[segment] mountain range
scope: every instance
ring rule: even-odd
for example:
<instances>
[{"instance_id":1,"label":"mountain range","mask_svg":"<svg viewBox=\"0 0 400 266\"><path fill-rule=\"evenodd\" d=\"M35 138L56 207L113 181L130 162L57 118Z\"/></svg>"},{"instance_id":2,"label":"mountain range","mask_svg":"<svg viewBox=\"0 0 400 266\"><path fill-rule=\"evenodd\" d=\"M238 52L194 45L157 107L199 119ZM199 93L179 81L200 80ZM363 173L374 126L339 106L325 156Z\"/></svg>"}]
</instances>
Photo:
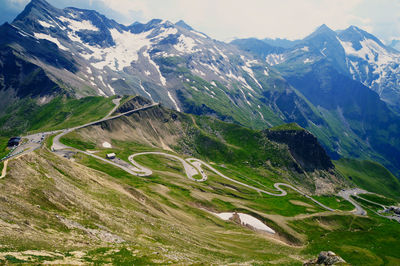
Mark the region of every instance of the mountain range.
<instances>
[{"instance_id":1,"label":"mountain range","mask_svg":"<svg viewBox=\"0 0 400 266\"><path fill-rule=\"evenodd\" d=\"M384 101L392 108L398 109L399 95L400 94L398 76L399 52L390 46L385 46L379 39L365 31L355 26L351 26L345 30L333 31L325 25L322 25L313 33L302 40L294 41L287 41L290 45L279 42L272 43L267 40L263 40L265 43L283 48L279 51L269 53L264 59L271 65L275 65L287 62L309 64L322 60L326 58L332 62L337 71L348 76L375 91L380 97ZM236 40L237 44L244 40ZM264 51L269 49L264 47Z\"/></svg>"},{"instance_id":2,"label":"mountain range","mask_svg":"<svg viewBox=\"0 0 400 266\"><path fill-rule=\"evenodd\" d=\"M332 158L349 157L371 159L382 163L398 174L400 167L400 120L399 113L400 91L398 84L399 52L385 45L374 36L353 26L345 30L336 32L323 25L305 39L293 42L250 39L236 40L229 44L212 39L205 34L197 31L182 21L175 23L154 19L145 24L137 22L126 26L109 19L95 11L72 8L58 9L43 0L33 0L11 24L6 23L0 27L0 92L1 96L0 119L2 132L6 134L17 133L9 123L21 125L18 130L24 132L26 123L18 120L18 111L27 98L37 106L48 104L59 95L77 98L93 95L106 96L132 94L138 94L177 110L200 115L208 115L256 129L261 129L284 123L295 122L315 134L325 147Z\"/></svg>"}]
</instances>

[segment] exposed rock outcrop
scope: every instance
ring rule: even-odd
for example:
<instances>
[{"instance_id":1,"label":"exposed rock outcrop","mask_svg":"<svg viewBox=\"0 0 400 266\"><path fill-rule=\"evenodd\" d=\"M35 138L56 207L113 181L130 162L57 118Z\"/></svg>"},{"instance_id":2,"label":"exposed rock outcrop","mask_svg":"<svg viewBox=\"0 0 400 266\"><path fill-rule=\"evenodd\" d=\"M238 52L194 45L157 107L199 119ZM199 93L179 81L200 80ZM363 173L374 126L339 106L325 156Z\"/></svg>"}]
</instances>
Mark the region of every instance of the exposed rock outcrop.
<instances>
[{"instance_id":1,"label":"exposed rock outcrop","mask_svg":"<svg viewBox=\"0 0 400 266\"><path fill-rule=\"evenodd\" d=\"M318 265L345 265L347 264L346 261L339 256L334 253L335 252L329 251L321 251L317 259L314 259L304 263L303 265L305 266Z\"/></svg>"},{"instance_id":2,"label":"exposed rock outcrop","mask_svg":"<svg viewBox=\"0 0 400 266\"><path fill-rule=\"evenodd\" d=\"M330 158L324 149L318 141L316 137L309 132L305 130L266 130L265 133L268 139L280 143L286 144L288 147L291 154L297 162L301 167L303 169L308 172L312 172L315 170L329 170L335 168Z\"/></svg>"},{"instance_id":3,"label":"exposed rock outcrop","mask_svg":"<svg viewBox=\"0 0 400 266\"><path fill-rule=\"evenodd\" d=\"M121 113L128 112L128 111L140 108L146 105L148 105L152 103L151 101L141 96L136 96L120 106L117 110L117 112Z\"/></svg>"}]
</instances>

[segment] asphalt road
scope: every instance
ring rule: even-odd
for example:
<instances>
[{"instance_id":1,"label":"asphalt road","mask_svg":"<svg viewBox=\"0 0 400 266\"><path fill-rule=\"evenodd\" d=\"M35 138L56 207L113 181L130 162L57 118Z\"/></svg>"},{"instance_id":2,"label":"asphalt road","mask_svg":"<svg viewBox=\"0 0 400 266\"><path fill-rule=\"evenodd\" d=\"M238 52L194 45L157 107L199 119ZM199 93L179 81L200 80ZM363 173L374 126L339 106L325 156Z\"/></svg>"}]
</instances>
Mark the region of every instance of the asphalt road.
<instances>
[{"instance_id":1,"label":"asphalt road","mask_svg":"<svg viewBox=\"0 0 400 266\"><path fill-rule=\"evenodd\" d=\"M64 145L60 142L60 138L65 135L75 130L96 124L102 122L118 118L136 112L157 106L159 105L159 103L155 103L136 109L116 115L112 116L111 115L118 107L121 99L114 99L113 103L117 105L109 112L105 118L76 127L67 129L50 131L46 132L37 133L25 136L23 136L21 144L11 153L7 159L11 159L17 156L26 154L32 152L37 149L40 148L46 136L56 134L59 134L54 137L53 143L51 147L53 151L58 151L72 148Z\"/></svg>"},{"instance_id":2,"label":"asphalt road","mask_svg":"<svg viewBox=\"0 0 400 266\"><path fill-rule=\"evenodd\" d=\"M57 151L65 149L71 149L72 147L67 146L61 143L60 140L61 137L75 130L79 129L93 125L103 122L118 118L127 115L143 110L145 110L159 105L159 103L154 103L150 105L149 105L116 115L112 116L106 116L106 118L105 118L76 127L67 129L61 131L61 133L54 137L52 147L51 146L52 151Z\"/></svg>"},{"instance_id":3,"label":"asphalt road","mask_svg":"<svg viewBox=\"0 0 400 266\"><path fill-rule=\"evenodd\" d=\"M351 198L351 196L356 196L359 194L364 194L369 193L369 192L362 189L356 188L353 189L343 190L339 192L339 196L343 197L344 199L348 201L355 206L355 209L353 211L354 214L359 215L367 215L367 213L356 201Z\"/></svg>"},{"instance_id":4,"label":"asphalt road","mask_svg":"<svg viewBox=\"0 0 400 266\"><path fill-rule=\"evenodd\" d=\"M25 154L32 152L37 149L40 148L46 136L54 134L55 134L62 131L60 130L56 130L58 131L53 131L38 133L33 134L25 136L22 139L22 143L11 153L9 158L7 159L11 159L17 156Z\"/></svg>"},{"instance_id":5,"label":"asphalt road","mask_svg":"<svg viewBox=\"0 0 400 266\"><path fill-rule=\"evenodd\" d=\"M137 153L130 156L129 155L129 160L135 167L139 169L139 172L143 172L143 176L148 176L152 174L151 170L142 166L132 159L137 156L144 155L154 154L157 155L161 155L172 158L176 160L181 162L184 166L185 172L188 178L194 181L205 181L207 178L202 170L198 172L198 164L196 168L196 166L192 165L183 159L177 156L161 152L144 152L140 153ZM201 179L196 179L192 176L199 174L200 172L203 178Z\"/></svg>"},{"instance_id":6,"label":"asphalt road","mask_svg":"<svg viewBox=\"0 0 400 266\"><path fill-rule=\"evenodd\" d=\"M116 111L120 104L120 102L122 98L115 98L117 99L113 99L112 102L113 102L115 106L104 118L108 118L109 117Z\"/></svg>"},{"instance_id":7,"label":"asphalt road","mask_svg":"<svg viewBox=\"0 0 400 266\"><path fill-rule=\"evenodd\" d=\"M329 211L334 211L334 209L330 208L309 196L304 193L293 186L288 184L282 183L275 183L274 186L280 193L275 193L269 192L259 188L252 186L231 178L223 174L210 165L201 160L194 158L189 158L185 160L177 156L161 152L142 152L129 156L129 160L135 167L139 169L143 176L147 176L152 174L151 170L142 166L132 159L137 156L151 154L155 154L164 156L171 157L179 161L183 164L186 174L188 178L195 181L202 182L207 180L207 176L204 171L201 167L203 165L205 166L218 175L223 178L237 184L264 194L275 196L286 196L287 192L280 187L284 187L282 186L292 189L302 195L308 198L323 208ZM202 177L202 179L194 179L193 176L199 173ZM188 164L191 163L192 165Z\"/></svg>"}]
</instances>

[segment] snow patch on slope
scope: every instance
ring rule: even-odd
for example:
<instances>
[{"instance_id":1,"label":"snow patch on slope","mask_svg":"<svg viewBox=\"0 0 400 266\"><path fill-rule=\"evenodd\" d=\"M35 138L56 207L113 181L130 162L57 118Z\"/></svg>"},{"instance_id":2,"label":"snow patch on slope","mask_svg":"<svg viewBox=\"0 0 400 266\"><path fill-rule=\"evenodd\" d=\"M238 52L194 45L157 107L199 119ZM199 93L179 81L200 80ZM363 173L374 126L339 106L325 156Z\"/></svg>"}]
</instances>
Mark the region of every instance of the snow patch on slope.
<instances>
[{"instance_id":1,"label":"snow patch on slope","mask_svg":"<svg viewBox=\"0 0 400 266\"><path fill-rule=\"evenodd\" d=\"M74 31L88 30L93 31L99 31L99 29L93 25L90 21L86 20L84 20L80 21L71 19L61 16L58 19L63 22L69 24L69 28L73 30Z\"/></svg>"},{"instance_id":2,"label":"snow patch on slope","mask_svg":"<svg viewBox=\"0 0 400 266\"><path fill-rule=\"evenodd\" d=\"M137 61L138 57L138 51L143 47L150 44L150 40L146 37L149 35L149 32L145 32L138 34L132 34L131 32L125 31L120 32L116 29L111 29L110 32L116 45L112 47L104 48L97 47L88 45L84 45L93 53L85 55L94 59L101 60L91 65L99 69L102 69L107 66L115 71L122 71L126 67L130 66L132 61Z\"/></svg>"},{"instance_id":3,"label":"snow patch on slope","mask_svg":"<svg viewBox=\"0 0 400 266\"><path fill-rule=\"evenodd\" d=\"M112 145L108 142L103 142L102 145L104 148L112 148Z\"/></svg>"},{"instance_id":4,"label":"snow patch on slope","mask_svg":"<svg viewBox=\"0 0 400 266\"><path fill-rule=\"evenodd\" d=\"M55 26L44 21L38 20L38 23L42 26L46 28L54 27Z\"/></svg>"},{"instance_id":5,"label":"snow patch on slope","mask_svg":"<svg viewBox=\"0 0 400 266\"><path fill-rule=\"evenodd\" d=\"M248 73L249 75L261 89L263 88L256 78L253 71L252 70L252 69L247 66L242 66L242 69Z\"/></svg>"},{"instance_id":6,"label":"snow patch on slope","mask_svg":"<svg viewBox=\"0 0 400 266\"><path fill-rule=\"evenodd\" d=\"M303 62L305 63L303 64L312 63L313 61L313 60L309 58L306 58Z\"/></svg>"},{"instance_id":7,"label":"snow patch on slope","mask_svg":"<svg viewBox=\"0 0 400 266\"><path fill-rule=\"evenodd\" d=\"M202 33L192 30L189 32L192 32L194 34L198 35L198 36L203 38L207 38L207 36Z\"/></svg>"},{"instance_id":8,"label":"snow patch on slope","mask_svg":"<svg viewBox=\"0 0 400 266\"><path fill-rule=\"evenodd\" d=\"M350 56L354 56L365 60L372 64L383 65L390 63L396 55L389 52L373 40L369 39L365 39L360 42L362 48L358 50L354 49L354 48L351 42L347 42L343 41L338 38L338 39L345 51L346 55Z\"/></svg>"},{"instance_id":9,"label":"snow patch on slope","mask_svg":"<svg viewBox=\"0 0 400 266\"><path fill-rule=\"evenodd\" d=\"M146 51L143 52L143 56L148 59L149 63L154 66L154 67L158 73L159 75L160 81L163 86L166 86L166 80L164 76L162 74L159 67L151 58L149 54L146 49Z\"/></svg>"},{"instance_id":10,"label":"snow patch on slope","mask_svg":"<svg viewBox=\"0 0 400 266\"><path fill-rule=\"evenodd\" d=\"M309 52L309 47L307 46L305 46L300 49L305 52Z\"/></svg>"},{"instance_id":11,"label":"snow patch on slope","mask_svg":"<svg viewBox=\"0 0 400 266\"><path fill-rule=\"evenodd\" d=\"M252 88L246 81L242 76L237 76L233 74L231 70L230 71L228 74L225 75L228 77L236 80L240 82L244 86L248 89L253 92L255 92Z\"/></svg>"},{"instance_id":12,"label":"snow patch on slope","mask_svg":"<svg viewBox=\"0 0 400 266\"><path fill-rule=\"evenodd\" d=\"M273 66L281 63L285 61L284 55L282 54L270 54L266 57L266 61L269 65Z\"/></svg>"},{"instance_id":13,"label":"snow patch on slope","mask_svg":"<svg viewBox=\"0 0 400 266\"><path fill-rule=\"evenodd\" d=\"M69 49L62 45L56 38L52 37L49 35L42 33L34 33L34 36L39 39L44 39L54 43L61 49L67 51L69 51Z\"/></svg>"},{"instance_id":14,"label":"snow patch on slope","mask_svg":"<svg viewBox=\"0 0 400 266\"><path fill-rule=\"evenodd\" d=\"M217 216L223 220L227 221L232 219L234 215L234 214L238 215L241 224L245 226L249 226L257 230L258 230L264 231L272 234L275 234L275 231L271 228L266 225L258 219L254 217L247 214L239 213L226 212L224 213L215 213L213 214Z\"/></svg>"},{"instance_id":15,"label":"snow patch on slope","mask_svg":"<svg viewBox=\"0 0 400 266\"><path fill-rule=\"evenodd\" d=\"M164 28L162 32L161 33L157 35L156 39L158 40L168 37L170 35L177 34L178 32L179 31L175 28L174 28L168 27L170 28Z\"/></svg>"},{"instance_id":16,"label":"snow patch on slope","mask_svg":"<svg viewBox=\"0 0 400 266\"><path fill-rule=\"evenodd\" d=\"M113 96L114 95L117 93L115 93L115 89L109 84L108 83L108 88L109 88Z\"/></svg>"},{"instance_id":17,"label":"snow patch on slope","mask_svg":"<svg viewBox=\"0 0 400 266\"><path fill-rule=\"evenodd\" d=\"M148 95L150 99L154 102L154 101L150 93L146 90L142 84L141 80L139 84L140 86L140 87L146 94L147 95Z\"/></svg>"},{"instance_id":18,"label":"snow patch on slope","mask_svg":"<svg viewBox=\"0 0 400 266\"><path fill-rule=\"evenodd\" d=\"M218 48L217 46L214 46L214 48L218 53L220 55L226 60L228 60L228 56L226 55L219 49Z\"/></svg>"},{"instance_id":19,"label":"snow patch on slope","mask_svg":"<svg viewBox=\"0 0 400 266\"><path fill-rule=\"evenodd\" d=\"M170 92L168 90L168 96L175 106L175 107L177 111L181 112L181 110L178 106L176 101L175 100L172 96Z\"/></svg>"},{"instance_id":20,"label":"snow patch on slope","mask_svg":"<svg viewBox=\"0 0 400 266\"><path fill-rule=\"evenodd\" d=\"M201 50L198 49L194 49L194 48L196 45L196 44L195 40L189 37L183 36L185 35L180 35L178 39L178 43L174 45L174 48L178 51L182 53L193 53Z\"/></svg>"}]
</instances>

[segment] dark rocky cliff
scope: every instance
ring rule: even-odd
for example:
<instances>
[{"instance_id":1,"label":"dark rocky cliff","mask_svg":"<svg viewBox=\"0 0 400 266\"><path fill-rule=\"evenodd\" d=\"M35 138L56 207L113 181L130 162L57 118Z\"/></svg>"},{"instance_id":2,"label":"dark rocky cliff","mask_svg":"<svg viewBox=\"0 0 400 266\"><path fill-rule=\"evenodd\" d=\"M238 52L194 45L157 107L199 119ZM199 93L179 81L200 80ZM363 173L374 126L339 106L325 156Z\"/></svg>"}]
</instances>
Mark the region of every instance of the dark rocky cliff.
<instances>
[{"instance_id":1,"label":"dark rocky cliff","mask_svg":"<svg viewBox=\"0 0 400 266\"><path fill-rule=\"evenodd\" d=\"M304 171L311 172L317 170L329 170L335 168L330 158L327 154L323 147L321 146L316 137L309 132L305 130L265 130L265 133L268 139L280 143L286 144L288 147L291 154Z\"/></svg>"},{"instance_id":2,"label":"dark rocky cliff","mask_svg":"<svg viewBox=\"0 0 400 266\"><path fill-rule=\"evenodd\" d=\"M143 106L148 105L152 103L151 101L141 96L137 96L135 97L134 97L123 104L117 109L117 112L122 113L126 112L143 107Z\"/></svg>"}]
</instances>

